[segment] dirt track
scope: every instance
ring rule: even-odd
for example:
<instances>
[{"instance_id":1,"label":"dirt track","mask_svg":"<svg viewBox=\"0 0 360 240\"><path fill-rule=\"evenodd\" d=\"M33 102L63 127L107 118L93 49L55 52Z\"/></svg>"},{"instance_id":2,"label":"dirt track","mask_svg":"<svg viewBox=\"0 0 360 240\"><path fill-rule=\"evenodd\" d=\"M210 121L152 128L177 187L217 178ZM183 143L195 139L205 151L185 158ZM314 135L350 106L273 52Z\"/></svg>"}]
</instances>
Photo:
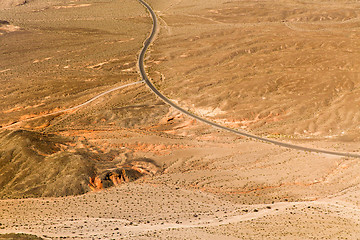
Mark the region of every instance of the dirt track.
<instances>
[{"instance_id":1,"label":"dirt track","mask_svg":"<svg viewBox=\"0 0 360 240\"><path fill-rule=\"evenodd\" d=\"M69 237L75 239L285 239L357 239L359 235L359 179L360 164L358 159L297 151L251 140L212 128L164 104L143 84L109 93L67 115L54 115L26 121L13 127L26 129L40 136L36 142L24 138L25 147L2 140L0 155L1 161L12 156L22 157L25 163L35 155L51 164L60 163L48 161L61 154L89 156L99 171L115 168L133 159L144 157L153 160L163 171L158 174L100 192L59 198L14 199L0 201L0 232L29 232L53 238ZM356 1L300 2L291 0L254 2L209 0L205 3L186 0L148 0L159 18L160 29L156 40L146 54L145 69L156 88L173 102L206 119L231 128L242 129L253 134L308 147L343 152L357 151L359 131L357 60L359 5ZM0 77L3 87L0 91L4 103L0 107L0 121L2 126L15 122L77 106L115 86L140 80L136 67L138 53L152 26L148 13L137 1L79 1L57 0L50 3L40 0L32 0L23 5L1 11L1 21L10 23L0 27L0 52ZM52 179L58 180L54 193L66 192L68 184L78 186L77 178L69 179L66 168L59 174L41 169L46 180L34 172L27 174L25 164L6 182L21 180L20 176L35 176L28 181L41 180L17 190L30 189L35 185L48 186ZM56 153L45 151L49 146L46 135L67 139L67 146L56 146Z\"/></svg>"}]
</instances>

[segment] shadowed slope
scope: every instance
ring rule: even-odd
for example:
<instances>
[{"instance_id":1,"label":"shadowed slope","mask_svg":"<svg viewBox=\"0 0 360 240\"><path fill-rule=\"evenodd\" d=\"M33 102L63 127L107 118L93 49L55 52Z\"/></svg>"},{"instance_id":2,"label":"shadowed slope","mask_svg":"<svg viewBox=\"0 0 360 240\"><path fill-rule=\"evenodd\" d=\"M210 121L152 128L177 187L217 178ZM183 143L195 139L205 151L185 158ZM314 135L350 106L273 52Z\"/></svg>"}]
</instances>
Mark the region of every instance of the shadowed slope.
<instances>
[{"instance_id":1,"label":"shadowed slope","mask_svg":"<svg viewBox=\"0 0 360 240\"><path fill-rule=\"evenodd\" d=\"M0 134L0 198L55 196L75 195L85 193L88 189L87 185L88 177L95 174L95 169L93 161L89 160L90 156L86 153L75 150L69 151L69 141L52 135L48 135L22 130L16 131L5 131Z\"/></svg>"}]
</instances>

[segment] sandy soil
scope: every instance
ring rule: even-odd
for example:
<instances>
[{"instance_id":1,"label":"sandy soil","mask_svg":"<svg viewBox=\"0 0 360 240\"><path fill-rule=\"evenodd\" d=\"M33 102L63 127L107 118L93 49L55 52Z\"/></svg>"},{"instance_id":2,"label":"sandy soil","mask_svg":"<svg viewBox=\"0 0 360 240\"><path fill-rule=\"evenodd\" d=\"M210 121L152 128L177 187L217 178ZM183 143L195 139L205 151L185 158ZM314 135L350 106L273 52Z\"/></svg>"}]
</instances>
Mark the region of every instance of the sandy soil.
<instances>
[{"instance_id":1,"label":"sandy soil","mask_svg":"<svg viewBox=\"0 0 360 240\"><path fill-rule=\"evenodd\" d=\"M11 25L18 26L20 30L13 32L4 32L1 38L0 76L2 88L0 93L5 104L1 105L0 110L1 116L0 125L5 126L14 121L63 109L82 103L98 93L121 84L138 81L138 75L136 69L136 55L152 23L147 21L147 15L141 6L130 1L93 2L89 1L78 2L64 1L51 1L51 5L42 1L31 1L25 5L1 11L1 19L10 23L3 26Z\"/></svg>"},{"instance_id":2,"label":"sandy soil","mask_svg":"<svg viewBox=\"0 0 360 240\"><path fill-rule=\"evenodd\" d=\"M341 140L356 140L359 134L358 98L359 94L358 54L357 47L359 18L358 3L354 1L320 1L305 2L291 1L208 1L203 5L184 0L173 5L159 1L151 1L158 12L164 26L159 38L155 43L149 64L155 81L166 95L179 101L183 106L224 124L265 135L270 134L290 135L300 138L337 138Z\"/></svg>"},{"instance_id":3,"label":"sandy soil","mask_svg":"<svg viewBox=\"0 0 360 240\"><path fill-rule=\"evenodd\" d=\"M358 159L331 156L285 149L221 132L180 114L163 103L141 83L111 92L79 108L64 112L60 111L81 104L102 92L139 80L136 63L138 53L151 27L151 20L143 7L136 1L57 0L53 1L32 0L18 6L14 0L0 4L0 77L1 87L0 125L4 127L17 122L6 130L7 134L22 128L39 137L35 141L30 137L1 141L0 149L0 185L7 181L7 189L14 187L17 192L39 185L45 188L57 179L53 196L67 195L67 186L80 186L86 194L74 196L0 200L0 233L25 233L38 235L46 239L344 239L358 239L360 235L360 163ZM195 113L225 125L304 146L347 152L359 152L359 84L358 67L359 3L355 1L232 1L148 0L159 17L161 29L146 58L147 70L158 88L177 103ZM82 155L81 160L93 164L97 173L116 168L129 161L140 158L151 159L162 170L152 176L148 174L135 181L97 192L87 190L84 173L67 169L62 161L52 162L58 154L68 154L67 163L72 167L74 155ZM43 166L61 166L61 174L49 179L52 168L35 171ZM47 139L49 135L66 142L62 148ZM3 173L12 169L21 169L12 177ZM20 178L30 169L28 179ZM7 196L21 198L8 191ZM46 152L53 147L55 152Z\"/></svg>"},{"instance_id":4,"label":"sandy soil","mask_svg":"<svg viewBox=\"0 0 360 240\"><path fill-rule=\"evenodd\" d=\"M23 5L27 3L29 1L23 0L2 0L0 3L0 10L9 9Z\"/></svg>"},{"instance_id":5,"label":"sandy soil","mask_svg":"<svg viewBox=\"0 0 360 240\"><path fill-rule=\"evenodd\" d=\"M160 185L145 183L131 183L116 189L112 189L98 193L91 193L77 197L54 199L22 200L2 201L2 229L0 233L15 232L33 233L49 239L69 238L74 239L238 239L254 239L258 238L277 239L357 239L360 233L359 222L360 218L358 204L348 199L349 192L339 196L310 201L282 202L266 204L236 204L198 190L184 189L168 185ZM351 189L351 195L355 198L359 198L359 189Z\"/></svg>"}]
</instances>

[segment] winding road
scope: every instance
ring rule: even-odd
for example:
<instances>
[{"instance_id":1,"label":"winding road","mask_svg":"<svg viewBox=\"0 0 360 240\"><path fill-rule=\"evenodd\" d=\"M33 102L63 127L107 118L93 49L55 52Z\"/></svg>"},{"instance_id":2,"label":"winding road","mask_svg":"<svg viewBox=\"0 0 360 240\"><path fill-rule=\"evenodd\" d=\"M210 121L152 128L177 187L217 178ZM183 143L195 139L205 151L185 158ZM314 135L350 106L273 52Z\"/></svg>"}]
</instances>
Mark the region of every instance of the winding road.
<instances>
[{"instance_id":1,"label":"winding road","mask_svg":"<svg viewBox=\"0 0 360 240\"><path fill-rule=\"evenodd\" d=\"M217 128L223 130L239 135L264 142L274 144L283 147L303 151L319 153L347 157L360 158L360 154L353 153L332 151L301 146L293 144L278 141L262 137L245 132L226 127L213 122L196 115L184 109L177 105L168 98L158 91L151 81L148 78L145 70L144 63L144 58L147 50L150 45L153 41L158 27L157 19L156 15L152 9L147 3L142 0L138 1L145 6L149 12L153 21L153 25L152 30L148 38L145 40L144 45L139 55L138 64L141 76L144 81L153 92L166 103L184 114L188 115L192 118Z\"/></svg>"}]
</instances>

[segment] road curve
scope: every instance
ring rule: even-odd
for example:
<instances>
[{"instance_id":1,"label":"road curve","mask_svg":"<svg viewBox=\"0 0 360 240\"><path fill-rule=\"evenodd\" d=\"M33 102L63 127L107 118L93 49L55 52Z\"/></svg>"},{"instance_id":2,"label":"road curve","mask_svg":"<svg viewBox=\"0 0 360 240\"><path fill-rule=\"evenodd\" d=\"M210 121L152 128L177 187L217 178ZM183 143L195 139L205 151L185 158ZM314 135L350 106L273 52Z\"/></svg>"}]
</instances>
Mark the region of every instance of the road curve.
<instances>
[{"instance_id":1,"label":"road curve","mask_svg":"<svg viewBox=\"0 0 360 240\"><path fill-rule=\"evenodd\" d=\"M142 0L137 0L146 7L150 14L153 21L153 25L152 30L148 38L145 40L144 45L139 55L138 64L140 72L141 77L152 91L160 98L166 103L174 108L187 115L197 120L217 128L234 133L235 134L247 137L253 139L268 143L274 144L283 147L303 151L319 153L332 155L339 156L349 157L360 158L360 155L355 153L342 152L330 151L322 149L311 148L288 143L286 143L266 138L255 135L241 131L226 127L210 121L194 114L184 109L177 105L157 90L150 80L149 80L145 71L144 62L145 53L150 45L154 39L158 25L156 16L151 7L147 3Z\"/></svg>"}]
</instances>

